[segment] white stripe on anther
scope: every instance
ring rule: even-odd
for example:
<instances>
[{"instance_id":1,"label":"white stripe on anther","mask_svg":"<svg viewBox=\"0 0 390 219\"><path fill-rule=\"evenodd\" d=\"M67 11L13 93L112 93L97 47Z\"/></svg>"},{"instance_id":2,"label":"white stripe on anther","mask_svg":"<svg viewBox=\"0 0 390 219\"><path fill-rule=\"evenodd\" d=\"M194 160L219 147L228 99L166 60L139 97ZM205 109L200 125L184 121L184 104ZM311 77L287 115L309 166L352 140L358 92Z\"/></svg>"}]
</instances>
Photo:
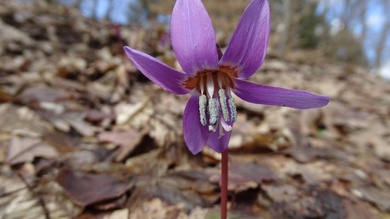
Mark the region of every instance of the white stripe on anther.
<instances>
[{"instance_id":1,"label":"white stripe on anther","mask_svg":"<svg viewBox=\"0 0 390 219\"><path fill-rule=\"evenodd\" d=\"M222 112L223 118L227 123L229 120L229 113L227 105L227 100L225 90L221 89L219 89L219 98Z\"/></svg>"},{"instance_id":2,"label":"white stripe on anther","mask_svg":"<svg viewBox=\"0 0 390 219\"><path fill-rule=\"evenodd\" d=\"M205 95L204 94L199 97L199 107L200 121L203 126L205 126L207 124L206 113L206 107L207 99Z\"/></svg>"},{"instance_id":3,"label":"white stripe on anther","mask_svg":"<svg viewBox=\"0 0 390 219\"><path fill-rule=\"evenodd\" d=\"M213 126L217 123L218 119L219 112L218 111L218 104L216 99L214 98L210 98L208 102L209 119L209 124Z\"/></svg>"},{"instance_id":4,"label":"white stripe on anther","mask_svg":"<svg viewBox=\"0 0 390 219\"><path fill-rule=\"evenodd\" d=\"M229 100L228 100L231 113L230 116L231 114L231 118L232 122L235 122L237 118L237 109L235 104L233 98L229 98Z\"/></svg>"}]
</instances>

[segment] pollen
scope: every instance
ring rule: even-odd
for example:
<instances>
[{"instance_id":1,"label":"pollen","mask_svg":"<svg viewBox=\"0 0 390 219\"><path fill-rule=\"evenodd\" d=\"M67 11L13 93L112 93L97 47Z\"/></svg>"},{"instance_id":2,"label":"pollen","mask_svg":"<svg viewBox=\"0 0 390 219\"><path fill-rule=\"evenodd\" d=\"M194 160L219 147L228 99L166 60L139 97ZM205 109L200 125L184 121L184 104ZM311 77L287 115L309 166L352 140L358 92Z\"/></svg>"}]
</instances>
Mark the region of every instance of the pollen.
<instances>
[{"instance_id":1,"label":"pollen","mask_svg":"<svg viewBox=\"0 0 390 219\"><path fill-rule=\"evenodd\" d=\"M206 106L207 100L206 95L201 95L199 98L199 109L200 117L200 121L203 126L207 125L206 112Z\"/></svg>"},{"instance_id":2,"label":"pollen","mask_svg":"<svg viewBox=\"0 0 390 219\"><path fill-rule=\"evenodd\" d=\"M229 114L227 104L227 100L225 92L225 90L221 89L219 91L219 97L222 113L224 119L227 123L229 120Z\"/></svg>"},{"instance_id":3,"label":"pollen","mask_svg":"<svg viewBox=\"0 0 390 219\"><path fill-rule=\"evenodd\" d=\"M233 98L230 98L229 101L229 105L231 113L230 115L231 117L232 122L235 122L237 118L237 109Z\"/></svg>"},{"instance_id":4,"label":"pollen","mask_svg":"<svg viewBox=\"0 0 390 219\"><path fill-rule=\"evenodd\" d=\"M217 131L220 133L220 137L227 131L231 131L232 127L231 125L236 121L237 115L237 109L231 94L231 89L235 89L234 79L238 76L237 67L232 67L225 65L227 66L221 66L216 70L208 70L208 69L200 71L194 76L189 76L182 84L184 88L194 91L199 93L199 115L201 126L208 126L209 131Z\"/></svg>"},{"instance_id":5,"label":"pollen","mask_svg":"<svg viewBox=\"0 0 390 219\"><path fill-rule=\"evenodd\" d=\"M219 114L219 109L217 100L215 98L211 98L208 103L209 115L209 121L210 125L214 126L218 122Z\"/></svg>"}]
</instances>

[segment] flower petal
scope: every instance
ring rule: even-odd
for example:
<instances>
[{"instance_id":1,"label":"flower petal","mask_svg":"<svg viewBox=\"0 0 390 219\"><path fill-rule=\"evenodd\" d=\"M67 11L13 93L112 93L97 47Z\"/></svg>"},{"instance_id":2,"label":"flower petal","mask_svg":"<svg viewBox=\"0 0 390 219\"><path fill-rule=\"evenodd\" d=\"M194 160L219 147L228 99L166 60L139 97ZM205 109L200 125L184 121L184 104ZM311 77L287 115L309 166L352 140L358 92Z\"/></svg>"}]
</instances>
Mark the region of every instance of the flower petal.
<instances>
[{"instance_id":1,"label":"flower petal","mask_svg":"<svg viewBox=\"0 0 390 219\"><path fill-rule=\"evenodd\" d=\"M220 137L219 131L218 130L216 131L211 133L207 141L207 145L217 152L220 153L224 152L228 147L228 145L231 135L231 131L225 131L224 129L224 135Z\"/></svg>"},{"instance_id":2,"label":"flower petal","mask_svg":"<svg viewBox=\"0 0 390 219\"><path fill-rule=\"evenodd\" d=\"M202 0L177 0L172 13L171 26L171 32L172 46L178 60L178 61L185 72L190 75L196 74L196 71L204 69L216 69L218 65L218 55L216 47L215 33L209 16L201 1Z\"/></svg>"},{"instance_id":3,"label":"flower petal","mask_svg":"<svg viewBox=\"0 0 390 219\"><path fill-rule=\"evenodd\" d=\"M322 107L328 104L329 100L329 97L320 95L313 94L305 91L299 90L290 90L276 87L266 86L261 85L252 83L247 81L236 79L235 82L236 88L232 90L237 96L246 101L253 103L268 105L282 106L294 108L299 109L306 109Z\"/></svg>"},{"instance_id":4,"label":"flower petal","mask_svg":"<svg viewBox=\"0 0 390 219\"><path fill-rule=\"evenodd\" d=\"M146 77L166 90L176 94L186 94L190 92L190 90L185 89L181 84L187 76L184 74L175 70L153 57L139 51L132 49L125 45L124 49L128 57L134 64Z\"/></svg>"},{"instance_id":5,"label":"flower petal","mask_svg":"<svg viewBox=\"0 0 390 219\"><path fill-rule=\"evenodd\" d=\"M226 50L225 53L220 62L223 65L231 65L239 67L239 78L246 79L255 73L264 61L266 53L270 28L270 18L269 5L267 0L252 0L245 10L238 25Z\"/></svg>"},{"instance_id":6,"label":"flower petal","mask_svg":"<svg viewBox=\"0 0 390 219\"><path fill-rule=\"evenodd\" d=\"M200 123L199 108L199 95L193 95L189 100L186 106L183 116L183 127L184 139L189 149L194 155L200 152L206 144L207 139L209 135L208 127L204 126Z\"/></svg>"}]
</instances>

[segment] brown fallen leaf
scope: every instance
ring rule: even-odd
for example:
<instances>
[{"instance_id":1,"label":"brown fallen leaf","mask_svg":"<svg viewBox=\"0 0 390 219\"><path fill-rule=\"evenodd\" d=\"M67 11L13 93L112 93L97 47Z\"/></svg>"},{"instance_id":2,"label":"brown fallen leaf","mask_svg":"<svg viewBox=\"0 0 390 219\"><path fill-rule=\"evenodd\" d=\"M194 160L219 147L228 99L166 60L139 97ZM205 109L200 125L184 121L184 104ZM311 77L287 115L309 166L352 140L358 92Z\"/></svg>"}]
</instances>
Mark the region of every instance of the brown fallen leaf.
<instances>
[{"instance_id":1,"label":"brown fallen leaf","mask_svg":"<svg viewBox=\"0 0 390 219\"><path fill-rule=\"evenodd\" d=\"M385 211L390 211L390 191L388 190L381 189L371 186L365 186L367 187L362 187L354 190L357 191L360 195L361 193L362 198L372 203L380 209L380 210Z\"/></svg>"},{"instance_id":2,"label":"brown fallen leaf","mask_svg":"<svg viewBox=\"0 0 390 219\"><path fill-rule=\"evenodd\" d=\"M78 205L85 207L94 204L112 199L118 198L128 191L130 185L110 175L106 174L95 174L79 172L75 172L69 169L64 169L59 172L56 181L74 201Z\"/></svg>"},{"instance_id":3,"label":"brown fallen leaf","mask_svg":"<svg viewBox=\"0 0 390 219\"><path fill-rule=\"evenodd\" d=\"M244 185L250 185L254 183L256 186L260 183L267 181L273 181L278 178L276 174L272 171L272 169L264 164L256 163L231 163L229 167L229 188L236 190L240 190L249 189ZM251 186L248 187L251 188Z\"/></svg>"},{"instance_id":4,"label":"brown fallen leaf","mask_svg":"<svg viewBox=\"0 0 390 219\"><path fill-rule=\"evenodd\" d=\"M180 219L184 219L189 218L183 212L183 208L180 204L174 205L169 205L160 199L156 198L150 200L148 200L142 203L136 208L130 211L130 213L129 218L134 219L156 218L157 219L171 219L175 218ZM201 217L194 217L197 218L203 218Z\"/></svg>"},{"instance_id":5,"label":"brown fallen leaf","mask_svg":"<svg viewBox=\"0 0 390 219\"><path fill-rule=\"evenodd\" d=\"M0 88L0 103L11 102L9 101L13 100L13 97L9 94L7 92L3 91L4 90Z\"/></svg>"},{"instance_id":6,"label":"brown fallen leaf","mask_svg":"<svg viewBox=\"0 0 390 219\"><path fill-rule=\"evenodd\" d=\"M272 184L261 184L261 189L264 190L267 195L275 202L292 202L297 196L297 188L291 185L279 183L274 183Z\"/></svg>"},{"instance_id":7,"label":"brown fallen leaf","mask_svg":"<svg viewBox=\"0 0 390 219\"><path fill-rule=\"evenodd\" d=\"M208 174L201 171L180 171L171 174L162 178L159 183L166 185L169 187L173 187L181 191L192 191L196 192L196 196L200 196L206 206L210 206L218 200L220 196L218 192L216 192L218 186L214 183L210 182Z\"/></svg>"},{"instance_id":8,"label":"brown fallen leaf","mask_svg":"<svg viewBox=\"0 0 390 219\"><path fill-rule=\"evenodd\" d=\"M91 136L95 134L99 129L98 127L93 126L88 122L86 120L87 113L85 112L77 111L61 113L61 114L57 113L53 113L48 111L46 111L40 110L42 111L37 111L40 115L53 124L54 127L63 132L69 132L72 126L75 130L83 136Z\"/></svg>"},{"instance_id":9,"label":"brown fallen leaf","mask_svg":"<svg viewBox=\"0 0 390 219\"><path fill-rule=\"evenodd\" d=\"M379 213L375 210L373 206L368 203L358 200L354 200L352 201L344 198L343 202L345 206L347 211L347 215L346 219L381 219L386 218L379 215Z\"/></svg>"},{"instance_id":10,"label":"brown fallen leaf","mask_svg":"<svg viewBox=\"0 0 390 219\"><path fill-rule=\"evenodd\" d=\"M117 144L121 147L120 151L116 157L115 160L120 162L124 160L139 144L148 131L146 130L139 132L133 129L129 129L125 131L121 131L105 132L99 133L98 137L99 141L104 142L109 142Z\"/></svg>"},{"instance_id":11,"label":"brown fallen leaf","mask_svg":"<svg viewBox=\"0 0 390 219\"><path fill-rule=\"evenodd\" d=\"M34 137L40 136L46 132L50 132L53 130L53 126L34 111L27 107L21 107L14 104L5 103L0 105L0 131L13 133L19 135Z\"/></svg>"},{"instance_id":12,"label":"brown fallen leaf","mask_svg":"<svg viewBox=\"0 0 390 219\"><path fill-rule=\"evenodd\" d=\"M73 94L69 91L58 88L47 87L43 86L35 86L37 87L32 87L25 89L21 95L17 98L20 98L23 102L28 103L35 101L38 102L54 102L58 101L72 98Z\"/></svg>"},{"instance_id":13,"label":"brown fallen leaf","mask_svg":"<svg viewBox=\"0 0 390 219\"><path fill-rule=\"evenodd\" d=\"M344 219L348 216L344 205L341 198L331 191L327 190L320 190L316 188L308 188L301 191L290 201L283 200L280 202L274 202L270 208L271 214L274 218L323 218ZM290 194L286 194L286 196Z\"/></svg>"},{"instance_id":14,"label":"brown fallen leaf","mask_svg":"<svg viewBox=\"0 0 390 219\"><path fill-rule=\"evenodd\" d=\"M132 208L138 208L137 203L138 200L156 198L158 198L167 203L171 205L176 205L180 204L184 208L187 210L193 209L197 206L205 206L210 204L207 203L195 192L191 190L181 190L171 185L161 185L153 183L145 183L142 185L137 186L137 192L134 192L131 197L132 202L131 205Z\"/></svg>"},{"instance_id":15,"label":"brown fallen leaf","mask_svg":"<svg viewBox=\"0 0 390 219\"><path fill-rule=\"evenodd\" d=\"M129 217L129 210L127 209L120 209L110 212L98 212L100 213L92 212L85 212L78 216L77 219L128 219Z\"/></svg>"},{"instance_id":16,"label":"brown fallen leaf","mask_svg":"<svg viewBox=\"0 0 390 219\"><path fill-rule=\"evenodd\" d=\"M7 162L10 164L14 164L28 162L32 162L35 157L39 157L52 158L58 156L57 152L54 148L37 138L23 137L18 137L16 136L11 138L8 148L7 155Z\"/></svg>"},{"instance_id":17,"label":"brown fallen leaf","mask_svg":"<svg viewBox=\"0 0 390 219\"><path fill-rule=\"evenodd\" d=\"M253 188L255 188L261 183L265 181L275 181L278 177L272 170L268 165L262 164L254 162L248 163L231 162L229 165L229 173L228 189L236 191L234 192L242 191ZM220 183L220 175L219 171L210 171L210 181L216 183Z\"/></svg>"},{"instance_id":18,"label":"brown fallen leaf","mask_svg":"<svg viewBox=\"0 0 390 219\"><path fill-rule=\"evenodd\" d=\"M81 134L84 136L91 136L95 134L98 130L98 128L91 125L85 121L86 113L82 112L70 112L65 114L64 114L62 118L64 120L68 123Z\"/></svg>"}]
</instances>

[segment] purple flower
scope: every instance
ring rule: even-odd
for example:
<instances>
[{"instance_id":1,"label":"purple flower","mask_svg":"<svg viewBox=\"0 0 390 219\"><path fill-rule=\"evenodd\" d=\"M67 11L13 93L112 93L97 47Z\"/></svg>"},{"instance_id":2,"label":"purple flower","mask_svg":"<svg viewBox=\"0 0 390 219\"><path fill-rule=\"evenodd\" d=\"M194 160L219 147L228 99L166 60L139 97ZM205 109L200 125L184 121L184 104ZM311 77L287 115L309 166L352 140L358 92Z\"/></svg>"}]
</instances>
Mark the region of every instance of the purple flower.
<instances>
[{"instance_id":1,"label":"purple flower","mask_svg":"<svg viewBox=\"0 0 390 219\"><path fill-rule=\"evenodd\" d=\"M268 105L283 106L300 109L305 109L321 107L328 104L330 98L303 91L286 89L255 84L246 80L258 70L265 58L270 28L269 7L267 0L252 0L244 12L224 55L216 45L215 35L210 18L201 1L202 0L177 0L172 13L171 30L172 45L178 61L185 73L181 73L161 62L155 58L126 46L124 49L128 57L142 73L152 81L166 90L179 95L191 93L192 95L187 104L183 116L184 139L190 151L194 154L199 153L206 144L219 153L226 150L231 134L232 125L236 121L237 111L231 94L232 92L242 99L249 102Z\"/></svg>"}]
</instances>

